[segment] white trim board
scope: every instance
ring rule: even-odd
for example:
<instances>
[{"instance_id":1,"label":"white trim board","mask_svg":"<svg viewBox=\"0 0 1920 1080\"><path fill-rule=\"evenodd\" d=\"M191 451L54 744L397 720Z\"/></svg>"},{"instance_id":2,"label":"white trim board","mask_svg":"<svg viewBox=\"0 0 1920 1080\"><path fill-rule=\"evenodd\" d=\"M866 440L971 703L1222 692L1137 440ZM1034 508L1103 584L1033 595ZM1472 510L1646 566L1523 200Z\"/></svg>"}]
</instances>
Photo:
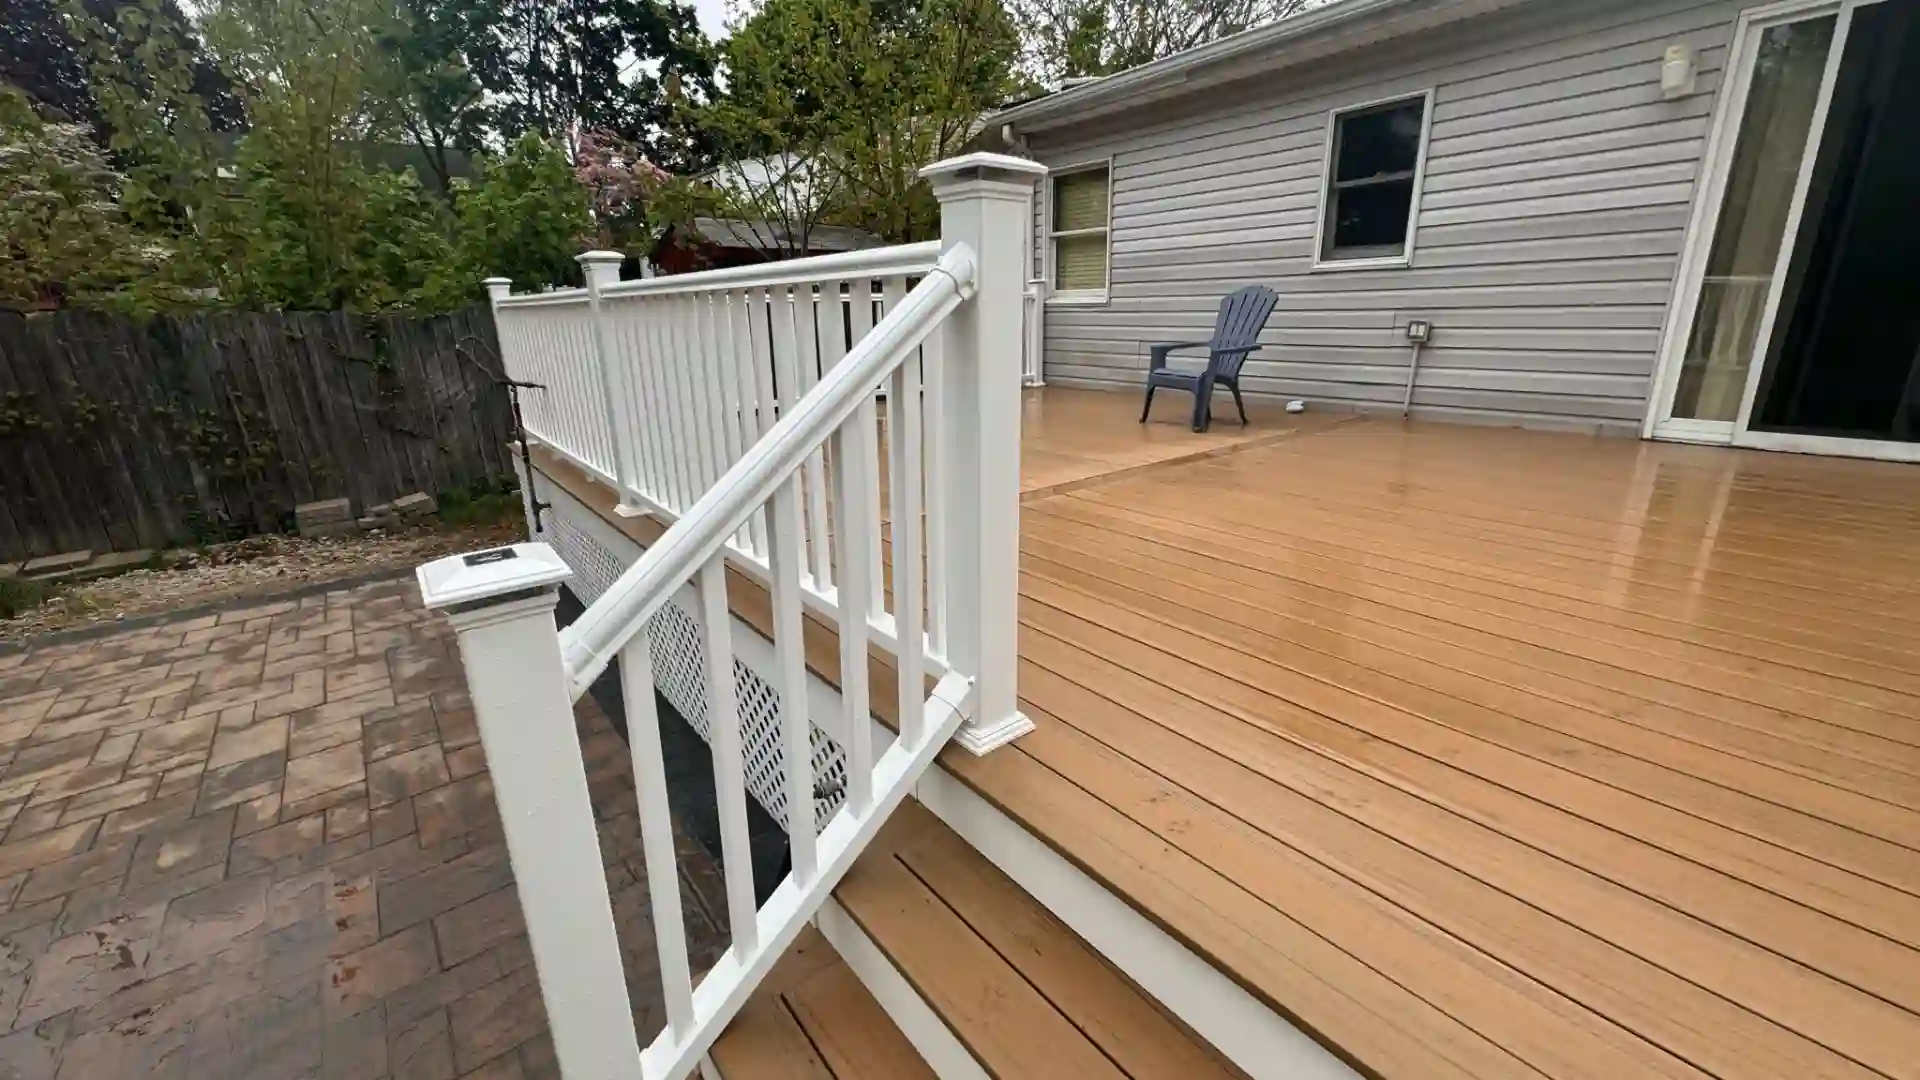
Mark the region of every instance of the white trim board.
<instances>
[{"instance_id":1,"label":"white trim board","mask_svg":"<svg viewBox=\"0 0 1920 1080\"><path fill-rule=\"evenodd\" d=\"M935 764L921 778L914 795L931 811L1144 990L1255 1080L1358 1080L1359 1073L1019 825Z\"/></svg>"}]
</instances>

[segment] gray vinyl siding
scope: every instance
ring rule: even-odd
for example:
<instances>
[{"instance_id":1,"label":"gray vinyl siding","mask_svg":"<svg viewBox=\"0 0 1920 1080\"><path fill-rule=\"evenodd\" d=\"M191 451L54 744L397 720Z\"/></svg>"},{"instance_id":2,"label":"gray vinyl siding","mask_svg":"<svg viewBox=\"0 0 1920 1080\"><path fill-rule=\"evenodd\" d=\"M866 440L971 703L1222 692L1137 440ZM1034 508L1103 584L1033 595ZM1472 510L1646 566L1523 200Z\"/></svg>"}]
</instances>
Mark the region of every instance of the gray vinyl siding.
<instances>
[{"instance_id":1,"label":"gray vinyl siding","mask_svg":"<svg viewBox=\"0 0 1920 1080\"><path fill-rule=\"evenodd\" d=\"M1726 49L1741 2L1676 0L1538 1L1513 11L1274 73L1257 88L1239 84L1180 101L1029 136L1032 156L1055 168L1111 157L1113 191L1110 298L1103 306L1048 306L1045 327L1047 379L1064 384L1139 385L1153 342L1205 338L1220 296L1250 281L1268 284L1281 295L1259 352L1246 368L1246 389L1261 396L1302 397L1335 408L1398 407L1410 357L1402 332L1410 318L1430 319L1437 330L1422 358L1416 409L1465 419L1624 430L1637 427L1643 415ZM1329 110L1433 87L1436 97L1411 267L1314 272L1311 261ZM1683 41L1698 51L1698 93L1664 101L1658 84L1663 50Z\"/></svg>"}]
</instances>

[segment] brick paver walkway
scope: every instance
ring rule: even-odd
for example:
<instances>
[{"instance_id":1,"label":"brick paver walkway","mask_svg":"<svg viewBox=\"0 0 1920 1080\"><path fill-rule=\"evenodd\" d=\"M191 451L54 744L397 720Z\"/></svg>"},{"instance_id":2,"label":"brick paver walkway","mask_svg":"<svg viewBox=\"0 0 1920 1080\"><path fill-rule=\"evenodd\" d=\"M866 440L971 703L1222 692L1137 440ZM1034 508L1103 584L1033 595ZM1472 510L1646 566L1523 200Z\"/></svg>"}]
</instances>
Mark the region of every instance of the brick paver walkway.
<instances>
[{"instance_id":1,"label":"brick paver walkway","mask_svg":"<svg viewBox=\"0 0 1920 1080\"><path fill-rule=\"evenodd\" d=\"M558 1076L491 790L449 628L419 608L411 580L401 580L170 622L98 639L0 655L0 1060L0 1078L113 1080L140 1077L381 1078L429 1080ZM660 1024L656 970L625 744L590 703L578 715L643 1043ZM694 902L688 915L699 969L725 945L705 906ZM714 896L711 874L693 874L689 897ZM689 849L682 873L704 862Z\"/></svg>"}]
</instances>

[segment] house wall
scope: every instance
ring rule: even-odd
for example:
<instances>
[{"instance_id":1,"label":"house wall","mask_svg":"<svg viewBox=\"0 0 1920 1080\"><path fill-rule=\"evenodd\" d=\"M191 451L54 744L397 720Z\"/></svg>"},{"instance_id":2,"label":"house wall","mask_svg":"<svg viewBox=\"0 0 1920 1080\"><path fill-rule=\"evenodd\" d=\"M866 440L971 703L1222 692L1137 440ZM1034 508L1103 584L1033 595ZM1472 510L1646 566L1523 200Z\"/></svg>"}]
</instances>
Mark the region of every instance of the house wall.
<instances>
[{"instance_id":1,"label":"house wall","mask_svg":"<svg viewBox=\"0 0 1920 1080\"><path fill-rule=\"evenodd\" d=\"M1113 200L1109 299L1099 306L1050 305L1045 316L1046 375L1050 382L1108 386L1140 385L1152 342L1206 338L1221 295L1252 281L1276 288L1280 301L1245 375L1248 392L1340 408L1399 407L1410 357L1403 330L1410 318L1432 320L1435 338L1422 355L1415 409L1485 422L1635 431L1642 420L1722 66L1741 0L1540 0L1513 10L1207 91L1194 98L1028 135L1028 152L1055 169L1111 156ZM1313 271L1311 265L1329 110L1432 87L1435 103L1411 267L1380 270ZM1699 54L1697 93L1663 101L1659 80L1663 51L1686 42Z\"/></svg>"}]
</instances>

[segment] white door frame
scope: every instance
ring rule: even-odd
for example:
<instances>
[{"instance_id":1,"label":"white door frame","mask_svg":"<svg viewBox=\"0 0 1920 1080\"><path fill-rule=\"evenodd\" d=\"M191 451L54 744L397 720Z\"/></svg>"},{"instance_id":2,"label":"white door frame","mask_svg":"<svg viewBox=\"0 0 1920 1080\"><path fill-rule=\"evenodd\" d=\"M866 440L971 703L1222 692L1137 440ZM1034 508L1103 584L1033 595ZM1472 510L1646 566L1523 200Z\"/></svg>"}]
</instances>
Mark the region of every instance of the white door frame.
<instances>
[{"instance_id":1,"label":"white door frame","mask_svg":"<svg viewBox=\"0 0 1920 1080\"><path fill-rule=\"evenodd\" d=\"M1855 10L1885 0L1780 0L1741 12L1730 47L1694 199L1642 433L1643 437L1823 454L1920 461L1920 443L1756 431L1751 428L1751 416L1776 323L1786 276L1796 245L1821 138L1825 133L1832 95ZM1815 103L1806 148L1792 194L1782 242L1768 290L1736 419L1730 422L1675 418L1670 415L1713 241L1733 155L1749 94L1762 32L1773 26L1829 14L1837 15L1834 35Z\"/></svg>"}]
</instances>

